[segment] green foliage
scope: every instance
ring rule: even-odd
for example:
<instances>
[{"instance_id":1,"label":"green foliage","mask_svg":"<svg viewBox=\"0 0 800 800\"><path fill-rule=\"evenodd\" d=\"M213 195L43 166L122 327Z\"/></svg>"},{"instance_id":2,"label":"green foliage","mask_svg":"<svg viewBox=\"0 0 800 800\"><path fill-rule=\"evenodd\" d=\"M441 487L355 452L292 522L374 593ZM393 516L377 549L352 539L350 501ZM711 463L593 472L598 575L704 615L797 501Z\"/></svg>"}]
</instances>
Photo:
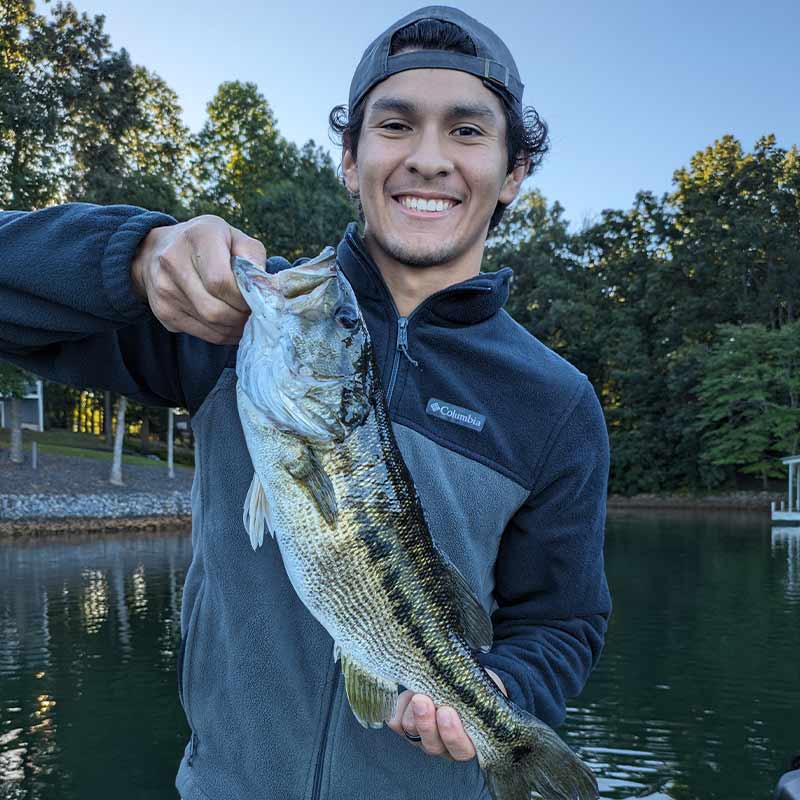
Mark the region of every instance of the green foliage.
<instances>
[{"instance_id":1,"label":"green foliage","mask_svg":"<svg viewBox=\"0 0 800 800\"><path fill-rule=\"evenodd\" d=\"M761 137L749 153L732 135L724 135L673 173L674 190L660 197L639 191L630 210L605 210L596 221L571 234L558 201L550 205L536 190L524 195L509 209L487 247L484 270L508 266L515 270L507 309L518 322L589 376L605 408L612 449L611 490L625 493L706 489L734 483L737 474L780 475L779 457L798 449L797 325L800 318L800 150L778 148L774 134ZM225 81L207 105L207 120L196 136L182 126L177 95L159 77L131 61L125 49L113 50L103 29L104 17L79 14L70 3L56 3L49 18L36 13L33 0L5 0L0 11L0 207L26 209L74 200L106 204L125 203L170 213L178 219L213 213L263 243L270 255L313 256L338 241L347 223L357 216L329 155L310 140L300 147L283 139L268 101L251 82ZM103 398L52 385L45 392L47 419L69 427L74 409L96 429ZM151 434L164 434L160 413L131 404L131 425ZM0 368L0 391L11 386L13 372Z\"/></svg>"},{"instance_id":2,"label":"green foliage","mask_svg":"<svg viewBox=\"0 0 800 800\"><path fill-rule=\"evenodd\" d=\"M337 176L335 167L329 154L321 148L315 148L314 140L309 140L298 153L292 144L291 171L267 188L258 210L261 239L271 254L281 255L290 260L303 256L314 257L327 245L336 246L347 224L356 217L357 212Z\"/></svg>"},{"instance_id":3,"label":"green foliage","mask_svg":"<svg viewBox=\"0 0 800 800\"><path fill-rule=\"evenodd\" d=\"M800 321L775 330L760 324L735 325L725 324L718 327L717 339L706 357L699 392L702 408L699 418L703 428L703 458L716 465L735 465L744 473L765 477L783 477L785 469L778 460L780 456L796 453L800 442Z\"/></svg>"},{"instance_id":4,"label":"green foliage","mask_svg":"<svg viewBox=\"0 0 800 800\"><path fill-rule=\"evenodd\" d=\"M757 140L753 153L743 153L740 143L728 134L692 157L690 167L675 171L675 191L660 198L640 191L630 211L605 210L598 221L573 235L567 233L558 202L550 208L538 192L526 194L506 214L486 256L489 269L508 264L516 271L508 311L524 326L589 376L604 404L612 449L611 491L626 493L708 489L733 482L737 471L768 476L782 474L778 457L796 449L800 425L788 390L775 375L792 371L778 356L796 352L789 341L800 313L800 152L778 148L772 135ZM785 343L782 350L771 350L760 357L762 372L748 386L748 404L729 417L717 406L710 412L711 390L701 391L719 325L744 326L757 324Z\"/></svg>"},{"instance_id":5,"label":"green foliage","mask_svg":"<svg viewBox=\"0 0 800 800\"><path fill-rule=\"evenodd\" d=\"M0 361L0 396L21 398L35 380L35 377L21 369L8 362Z\"/></svg>"},{"instance_id":6,"label":"green foliage","mask_svg":"<svg viewBox=\"0 0 800 800\"><path fill-rule=\"evenodd\" d=\"M270 106L253 83L224 82L208 107L209 118L196 140L192 170L197 185L192 214L215 214L264 243L269 254L280 255L292 260L301 256L316 256L324 246L338 242L346 225L356 214L338 177L330 156L310 139L300 150L280 135Z\"/></svg>"}]
</instances>

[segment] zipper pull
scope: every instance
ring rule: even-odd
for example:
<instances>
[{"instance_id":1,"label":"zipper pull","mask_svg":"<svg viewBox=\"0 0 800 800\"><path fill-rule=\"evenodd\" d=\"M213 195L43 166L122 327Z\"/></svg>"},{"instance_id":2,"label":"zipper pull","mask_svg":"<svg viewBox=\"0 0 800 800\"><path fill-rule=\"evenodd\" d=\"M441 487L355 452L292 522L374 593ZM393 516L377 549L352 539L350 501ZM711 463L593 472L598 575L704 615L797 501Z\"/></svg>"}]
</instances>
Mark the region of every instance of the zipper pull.
<instances>
[{"instance_id":1,"label":"zipper pull","mask_svg":"<svg viewBox=\"0 0 800 800\"><path fill-rule=\"evenodd\" d=\"M411 357L408 351L407 342L407 333L408 317L398 317L398 333L397 348L406 358L410 363L416 367L419 366L418 362Z\"/></svg>"}]
</instances>

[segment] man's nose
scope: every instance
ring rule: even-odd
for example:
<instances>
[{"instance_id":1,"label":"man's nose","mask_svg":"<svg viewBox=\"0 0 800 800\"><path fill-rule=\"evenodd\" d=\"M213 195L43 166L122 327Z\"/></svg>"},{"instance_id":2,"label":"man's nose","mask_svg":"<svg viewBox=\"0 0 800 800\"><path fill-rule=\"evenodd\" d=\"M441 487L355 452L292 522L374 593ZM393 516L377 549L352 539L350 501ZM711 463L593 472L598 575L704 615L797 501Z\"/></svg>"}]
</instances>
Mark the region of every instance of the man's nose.
<instances>
[{"instance_id":1,"label":"man's nose","mask_svg":"<svg viewBox=\"0 0 800 800\"><path fill-rule=\"evenodd\" d=\"M414 144L406 159L406 166L411 172L420 174L423 178L434 178L441 175L446 175L453 170L453 165L446 148L446 143L442 141L440 131L429 128L421 131L415 139Z\"/></svg>"}]
</instances>

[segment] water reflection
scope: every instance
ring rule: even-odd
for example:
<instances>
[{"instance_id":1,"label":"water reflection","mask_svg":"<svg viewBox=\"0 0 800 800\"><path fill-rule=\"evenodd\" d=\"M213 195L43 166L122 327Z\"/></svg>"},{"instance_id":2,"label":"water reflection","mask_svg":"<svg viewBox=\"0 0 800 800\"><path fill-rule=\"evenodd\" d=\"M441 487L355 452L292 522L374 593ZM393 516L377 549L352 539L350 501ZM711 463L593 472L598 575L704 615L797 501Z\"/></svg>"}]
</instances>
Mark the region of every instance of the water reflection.
<instances>
[{"instance_id":1,"label":"water reflection","mask_svg":"<svg viewBox=\"0 0 800 800\"><path fill-rule=\"evenodd\" d=\"M765 518L742 515L682 515L647 517L639 513L608 520L607 568L615 605L604 655L582 696L570 704L562 735L596 771L603 798L649 800L724 800L769 797L777 778L800 745L797 722L800 699L796 654L800 651L800 528L770 528ZM0 543L0 797L30 800L149 800L174 800L173 780L188 731L177 700L175 668L180 637L180 598L191 546L189 533L66 537Z\"/></svg>"},{"instance_id":2,"label":"water reflection","mask_svg":"<svg viewBox=\"0 0 800 800\"><path fill-rule=\"evenodd\" d=\"M628 513L609 520L606 552L614 609L603 657L583 694L568 711L565 737L597 771L603 798L660 798L666 800L721 800L768 797L792 754L800 748L800 733L796 723L800 706L797 655L800 650L800 606L797 602L798 531L771 533L766 515L734 514L697 515L681 514L648 517Z\"/></svg>"},{"instance_id":3,"label":"water reflection","mask_svg":"<svg viewBox=\"0 0 800 800\"><path fill-rule=\"evenodd\" d=\"M772 527L771 542L773 554L779 555L784 552L787 563L787 571L785 584L787 600L800 601L800 525L796 526Z\"/></svg>"},{"instance_id":4,"label":"water reflection","mask_svg":"<svg viewBox=\"0 0 800 800\"><path fill-rule=\"evenodd\" d=\"M82 575L84 583L82 592L83 596L81 605L84 618L84 629L88 634L97 633L108 615L108 584L104 574L101 570L83 570Z\"/></svg>"},{"instance_id":5,"label":"water reflection","mask_svg":"<svg viewBox=\"0 0 800 800\"><path fill-rule=\"evenodd\" d=\"M191 550L189 534L151 534L98 535L3 541L0 550L0 797L34 800L105 797L174 798L172 784L186 733L175 690L175 663L180 634L180 593ZM124 774L129 787L117 786L118 776Z\"/></svg>"}]
</instances>

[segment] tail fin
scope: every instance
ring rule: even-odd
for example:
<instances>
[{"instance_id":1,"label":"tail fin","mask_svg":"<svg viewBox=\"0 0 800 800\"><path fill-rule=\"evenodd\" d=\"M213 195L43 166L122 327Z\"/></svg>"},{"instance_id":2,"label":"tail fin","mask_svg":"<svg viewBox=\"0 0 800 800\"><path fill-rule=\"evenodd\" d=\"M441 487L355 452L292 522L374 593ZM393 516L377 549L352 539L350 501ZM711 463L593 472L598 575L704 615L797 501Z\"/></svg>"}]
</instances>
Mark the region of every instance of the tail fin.
<instances>
[{"instance_id":1,"label":"tail fin","mask_svg":"<svg viewBox=\"0 0 800 800\"><path fill-rule=\"evenodd\" d=\"M554 731L533 716L517 708L521 716L518 744L513 748L513 761L486 768L487 784L493 800L530 800L531 791L535 791L545 800L596 800L599 796L598 784L593 773L561 739Z\"/></svg>"}]
</instances>

